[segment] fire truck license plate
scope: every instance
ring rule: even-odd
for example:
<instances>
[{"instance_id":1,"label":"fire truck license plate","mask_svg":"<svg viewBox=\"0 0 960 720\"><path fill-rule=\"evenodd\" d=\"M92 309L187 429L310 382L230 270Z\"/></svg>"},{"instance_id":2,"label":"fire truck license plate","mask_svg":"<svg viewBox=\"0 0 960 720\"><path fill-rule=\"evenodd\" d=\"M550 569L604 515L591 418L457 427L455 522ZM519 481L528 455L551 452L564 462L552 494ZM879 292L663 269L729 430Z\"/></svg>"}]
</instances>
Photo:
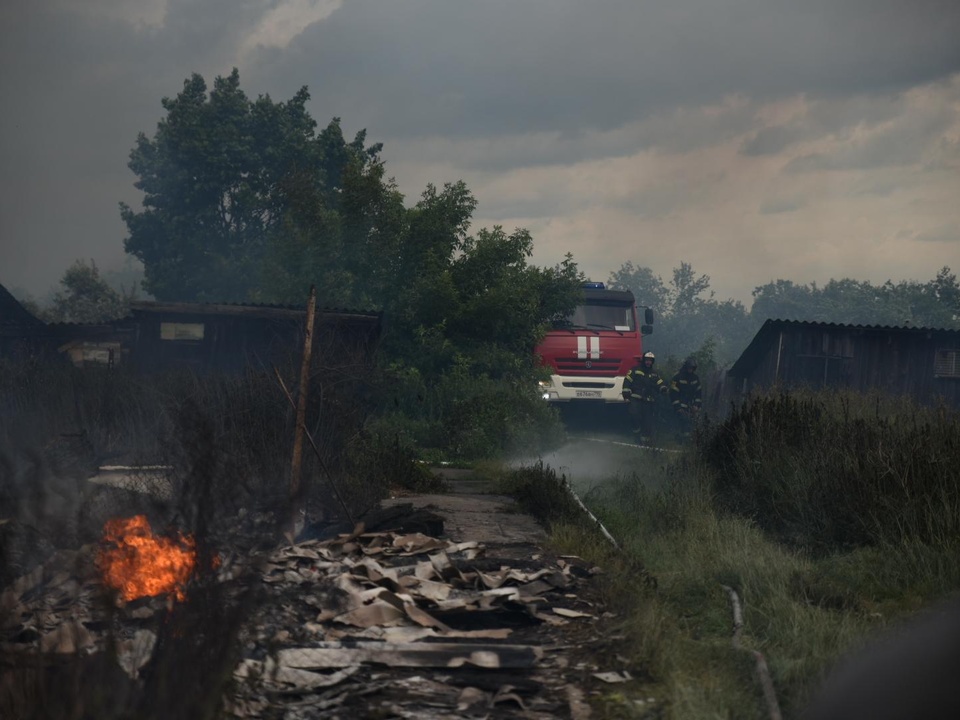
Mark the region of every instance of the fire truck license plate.
<instances>
[{"instance_id":1,"label":"fire truck license plate","mask_svg":"<svg viewBox=\"0 0 960 720\"><path fill-rule=\"evenodd\" d=\"M576 397L581 398L602 398L602 392L598 390L576 390Z\"/></svg>"}]
</instances>

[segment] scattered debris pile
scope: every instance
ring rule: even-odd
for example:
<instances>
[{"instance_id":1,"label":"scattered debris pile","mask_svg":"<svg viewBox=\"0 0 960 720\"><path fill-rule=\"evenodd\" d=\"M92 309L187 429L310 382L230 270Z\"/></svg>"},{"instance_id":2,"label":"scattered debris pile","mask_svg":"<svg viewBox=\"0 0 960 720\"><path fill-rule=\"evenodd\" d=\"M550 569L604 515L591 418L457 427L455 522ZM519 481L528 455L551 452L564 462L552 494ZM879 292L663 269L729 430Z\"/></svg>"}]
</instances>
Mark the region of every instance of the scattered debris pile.
<instances>
[{"instance_id":1,"label":"scattered debris pile","mask_svg":"<svg viewBox=\"0 0 960 720\"><path fill-rule=\"evenodd\" d=\"M267 552L221 553L221 563L206 578L236 596L256 585L257 601L251 604L239 631L240 662L225 669L235 677L226 709L235 717L309 718L362 716L375 707L386 717L470 716L587 717L582 692L569 681L568 656L558 651L569 623L591 624L601 611L575 593L576 586L599 571L575 557L548 558L538 554L509 558L490 557L488 548L476 542L457 543L416 532L366 532L362 523L354 532L282 546ZM99 656L109 649L132 684L142 683L165 619L176 599L172 594L126 601L107 592L97 565L96 546L88 545L76 551L60 551L0 593L0 652L7 663L26 656ZM597 668L584 665L569 670L580 677ZM184 609L192 602L188 585Z\"/></svg>"},{"instance_id":2,"label":"scattered debris pile","mask_svg":"<svg viewBox=\"0 0 960 720\"><path fill-rule=\"evenodd\" d=\"M488 557L486 548L476 542L456 543L419 533L365 532L361 529L328 541L313 540L277 549L262 570L262 579L279 601L269 615L262 614L247 628L250 651L235 672L243 681L230 708L237 717L271 716L271 710L283 706L286 718L349 716L376 706L386 717L428 717L425 712L498 715L520 712L529 717L554 717L569 714L570 703L579 698L579 691L555 676L553 686L542 673L550 665L564 665L567 658L551 654L555 647L544 643L544 626L556 629L571 622L597 619L596 610L573 593L576 584L598 571L573 557L512 559Z\"/></svg>"}]
</instances>

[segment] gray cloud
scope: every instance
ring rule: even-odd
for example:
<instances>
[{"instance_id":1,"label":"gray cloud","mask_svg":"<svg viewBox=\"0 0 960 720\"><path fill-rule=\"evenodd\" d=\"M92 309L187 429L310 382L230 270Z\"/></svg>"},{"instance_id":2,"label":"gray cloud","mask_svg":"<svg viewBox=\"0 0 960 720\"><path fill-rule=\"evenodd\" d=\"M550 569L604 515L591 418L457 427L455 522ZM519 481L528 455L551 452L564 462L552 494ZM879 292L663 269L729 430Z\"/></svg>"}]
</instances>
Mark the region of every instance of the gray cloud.
<instances>
[{"instance_id":1,"label":"gray cloud","mask_svg":"<svg viewBox=\"0 0 960 720\"><path fill-rule=\"evenodd\" d=\"M846 138L829 151L811 153L796 157L786 165L785 172L806 172L822 170L859 170L918 164L922 163L929 152L936 152L943 142L943 133L955 123L960 115L951 103L942 101L930 106L921 105L909 109L889 122L878 126L874 131L854 137Z\"/></svg>"},{"instance_id":2,"label":"gray cloud","mask_svg":"<svg viewBox=\"0 0 960 720\"><path fill-rule=\"evenodd\" d=\"M875 95L858 95L846 97L807 98L804 104L804 112L785 124L766 126L746 137L741 146L741 153L748 156L776 155L795 144L832 136L842 140L848 139L854 129L869 130L894 119L911 110L908 98L904 92L890 93L885 92Z\"/></svg>"},{"instance_id":3,"label":"gray cloud","mask_svg":"<svg viewBox=\"0 0 960 720\"><path fill-rule=\"evenodd\" d=\"M517 3L507 0L465 4L438 0L382 3L371 0L351 0L324 22L312 25L290 45L289 52L264 58L257 75L279 79L308 75L319 96L338 105L346 102L345 116L362 118L364 124L378 123L388 135L489 135L576 128L612 129L664 107L712 102L732 92L767 98L801 92L827 96L890 91L944 76L960 67L960 8L939 0L834 3L821 0L799 4L785 0L731 0L722 3L691 0L669 3L611 0L589 3L565 0ZM374 85L378 91L355 92Z\"/></svg>"},{"instance_id":4,"label":"gray cloud","mask_svg":"<svg viewBox=\"0 0 960 720\"><path fill-rule=\"evenodd\" d=\"M707 171L693 176L686 176L667 173L654 179L642 187L633 189L619 196L609 197L598 204L604 208L622 211L627 211L643 220L658 220L677 215L689 208L708 199L728 178L724 171Z\"/></svg>"},{"instance_id":5,"label":"gray cloud","mask_svg":"<svg viewBox=\"0 0 960 720\"><path fill-rule=\"evenodd\" d=\"M121 266L125 258L121 244L126 231L119 218L118 201L138 202L139 194L132 186L134 177L125 166L138 131L152 132L162 114L161 97L176 94L192 71L228 70L234 44L256 17L249 13L259 4L251 0L215 0L202 3L170 0L165 25L146 24L142 18L158 18L132 4L121 13L107 0L93 4L40 1L33 3L5 3L0 13L4 33L0 45L0 91L10 99L0 116L0 282L7 280L8 268L16 268L24 284L42 294L76 257L95 257L103 269Z\"/></svg>"},{"instance_id":6,"label":"gray cloud","mask_svg":"<svg viewBox=\"0 0 960 720\"><path fill-rule=\"evenodd\" d=\"M931 230L918 233L913 239L921 242L938 243L960 243L960 224L956 223L947 223Z\"/></svg>"},{"instance_id":7,"label":"gray cloud","mask_svg":"<svg viewBox=\"0 0 960 720\"><path fill-rule=\"evenodd\" d=\"M485 202L480 210L485 217L492 218L523 218L525 222L556 217L575 212L590 205L586 199L572 200L564 194L544 192L535 197L495 197Z\"/></svg>"},{"instance_id":8,"label":"gray cloud","mask_svg":"<svg viewBox=\"0 0 960 720\"><path fill-rule=\"evenodd\" d=\"M792 212L801 209L806 204L798 199L776 198L763 201L757 211L762 215L771 215Z\"/></svg>"},{"instance_id":9,"label":"gray cloud","mask_svg":"<svg viewBox=\"0 0 960 720\"><path fill-rule=\"evenodd\" d=\"M856 196L876 196L883 197L888 196L909 184L910 179L902 177L898 175L878 174L873 174L856 183L851 193Z\"/></svg>"},{"instance_id":10,"label":"gray cloud","mask_svg":"<svg viewBox=\"0 0 960 720\"><path fill-rule=\"evenodd\" d=\"M781 126L768 126L756 132L749 138L744 140L741 146L741 152L745 155L752 156L775 155L802 138L804 134L795 127Z\"/></svg>"},{"instance_id":11,"label":"gray cloud","mask_svg":"<svg viewBox=\"0 0 960 720\"><path fill-rule=\"evenodd\" d=\"M570 132L554 131L490 137L456 138L437 136L399 140L386 148L386 157L402 162L417 160L421 162L440 163L469 168L479 173L499 173L513 168L547 165L563 165L632 155L644 150L656 150L669 153L687 153L737 137L750 129L757 108L754 103L737 102L725 105L680 108L658 113L642 120L608 131L584 131Z\"/></svg>"},{"instance_id":12,"label":"gray cloud","mask_svg":"<svg viewBox=\"0 0 960 720\"><path fill-rule=\"evenodd\" d=\"M820 153L809 153L794 158L785 165L784 171L788 173L797 173L808 172L827 169L837 169L834 165L830 158Z\"/></svg>"},{"instance_id":13,"label":"gray cloud","mask_svg":"<svg viewBox=\"0 0 960 720\"><path fill-rule=\"evenodd\" d=\"M9 101L0 119L0 282L12 275L38 293L54 282L75 256L94 257L105 268L122 262L122 228L115 204L138 199L125 161L138 131L152 132L162 113L160 97L174 95L191 72L200 71L209 81L238 63L245 90L284 99L306 83L313 93L312 112L320 124L338 114L348 133L367 126L371 139L387 141L387 153L409 163L430 161L473 175L500 173L523 166L565 164L629 155L645 149L679 154L746 136L744 153L774 153L810 139L843 135L850 127L877 127L902 113L901 91L960 71L960 7L952 0L809 0L677 0L671 3L631 0L542 0L453 3L448 0L349 0L323 20L311 0L302 0L302 19L287 0L89 0L37 0L0 4L0 90ZM765 101L802 94L811 105L802 120L757 127L755 112ZM637 201L636 212L682 211L685 188L662 190L663 197ZM284 17L295 26L280 42L266 30L284 3L292 7ZM842 161L849 166L876 166L879 150L866 148ZM930 149L900 147L901 163ZM250 49L257 38L267 39L272 47Z\"/></svg>"}]
</instances>

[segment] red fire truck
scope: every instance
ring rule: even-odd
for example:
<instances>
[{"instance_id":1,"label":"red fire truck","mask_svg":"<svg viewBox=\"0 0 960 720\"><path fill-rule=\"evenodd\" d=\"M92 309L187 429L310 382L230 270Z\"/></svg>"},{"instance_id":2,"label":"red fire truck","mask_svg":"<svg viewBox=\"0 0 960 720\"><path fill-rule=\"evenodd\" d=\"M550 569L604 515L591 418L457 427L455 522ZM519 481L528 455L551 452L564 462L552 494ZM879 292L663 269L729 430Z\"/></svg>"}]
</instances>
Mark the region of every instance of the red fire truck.
<instances>
[{"instance_id":1,"label":"red fire truck","mask_svg":"<svg viewBox=\"0 0 960 720\"><path fill-rule=\"evenodd\" d=\"M576 401L614 403L624 402L621 394L624 378L635 362L634 356L642 354L642 336L653 332L653 310L645 307L644 324L639 325L635 299L631 291L607 290L602 282L590 282L583 285L584 301L567 319L554 325L535 350L552 373L550 379L539 383L543 399L552 402L567 402Z\"/></svg>"}]
</instances>

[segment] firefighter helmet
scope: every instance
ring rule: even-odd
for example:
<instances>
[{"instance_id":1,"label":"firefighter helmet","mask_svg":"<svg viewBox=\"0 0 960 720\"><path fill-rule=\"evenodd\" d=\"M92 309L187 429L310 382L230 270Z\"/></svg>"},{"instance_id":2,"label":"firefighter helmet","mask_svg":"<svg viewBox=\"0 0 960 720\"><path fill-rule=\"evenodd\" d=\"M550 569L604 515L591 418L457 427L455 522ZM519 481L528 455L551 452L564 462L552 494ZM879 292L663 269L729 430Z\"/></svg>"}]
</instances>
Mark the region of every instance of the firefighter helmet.
<instances>
[{"instance_id":1,"label":"firefighter helmet","mask_svg":"<svg viewBox=\"0 0 960 720\"><path fill-rule=\"evenodd\" d=\"M694 372L697 368L697 361L695 357L691 356L685 360L682 367L690 370Z\"/></svg>"},{"instance_id":2,"label":"firefighter helmet","mask_svg":"<svg viewBox=\"0 0 960 720\"><path fill-rule=\"evenodd\" d=\"M653 352L647 351L649 352L644 353L643 358L644 359L656 360L655 359L655 355Z\"/></svg>"}]
</instances>

